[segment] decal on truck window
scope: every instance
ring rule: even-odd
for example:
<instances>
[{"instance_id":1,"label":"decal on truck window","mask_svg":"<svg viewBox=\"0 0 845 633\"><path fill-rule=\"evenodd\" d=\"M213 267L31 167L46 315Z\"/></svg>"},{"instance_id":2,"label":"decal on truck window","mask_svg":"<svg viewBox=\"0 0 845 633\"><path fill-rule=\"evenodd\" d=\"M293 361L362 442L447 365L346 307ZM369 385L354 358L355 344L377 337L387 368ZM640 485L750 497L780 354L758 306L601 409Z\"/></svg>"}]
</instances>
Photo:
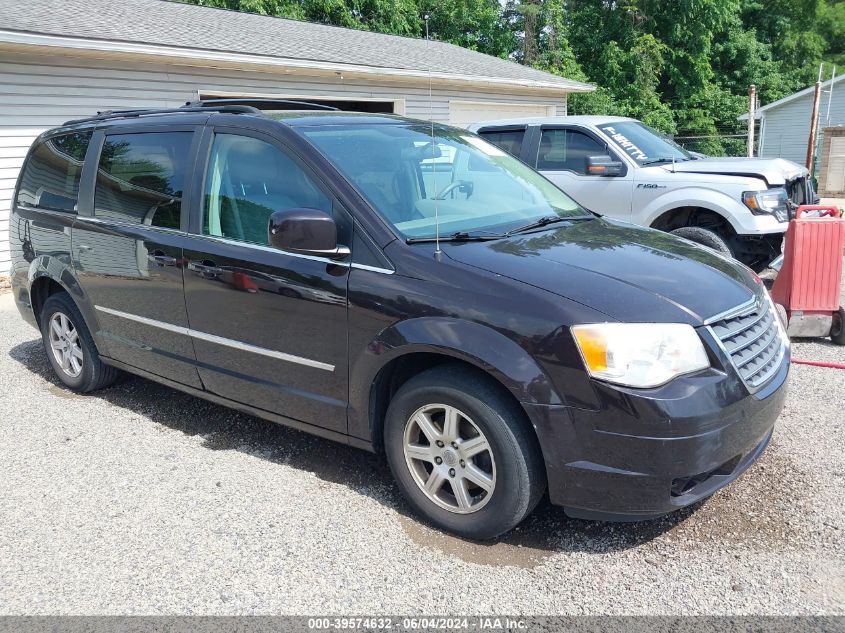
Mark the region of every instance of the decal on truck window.
<instances>
[{"instance_id":1,"label":"decal on truck window","mask_svg":"<svg viewBox=\"0 0 845 633\"><path fill-rule=\"evenodd\" d=\"M649 160L647 154L640 149L636 144L631 141L623 134L619 132L612 126L604 126L600 128L621 148L636 160L639 161Z\"/></svg>"}]
</instances>

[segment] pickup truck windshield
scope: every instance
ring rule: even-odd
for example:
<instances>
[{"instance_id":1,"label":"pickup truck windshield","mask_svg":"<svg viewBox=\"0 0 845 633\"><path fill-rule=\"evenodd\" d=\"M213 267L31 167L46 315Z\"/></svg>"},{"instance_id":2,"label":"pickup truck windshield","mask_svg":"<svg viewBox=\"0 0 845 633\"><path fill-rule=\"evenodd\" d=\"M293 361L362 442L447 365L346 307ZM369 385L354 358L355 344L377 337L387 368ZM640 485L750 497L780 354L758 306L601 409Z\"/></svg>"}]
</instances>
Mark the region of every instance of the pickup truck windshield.
<instances>
[{"instance_id":1,"label":"pickup truck windshield","mask_svg":"<svg viewBox=\"0 0 845 633\"><path fill-rule=\"evenodd\" d=\"M641 165L654 164L665 162L693 160L693 156L673 141L667 138L652 128L638 121L620 121L601 125L598 128L603 132L623 151Z\"/></svg>"},{"instance_id":2,"label":"pickup truck windshield","mask_svg":"<svg viewBox=\"0 0 845 633\"><path fill-rule=\"evenodd\" d=\"M465 235L498 235L544 218L582 218L591 215L542 176L503 151L469 132L436 126L433 138L428 124L303 126L298 128L365 196L381 216L406 238L428 238L436 235L435 208L439 217L440 236Z\"/></svg>"}]
</instances>

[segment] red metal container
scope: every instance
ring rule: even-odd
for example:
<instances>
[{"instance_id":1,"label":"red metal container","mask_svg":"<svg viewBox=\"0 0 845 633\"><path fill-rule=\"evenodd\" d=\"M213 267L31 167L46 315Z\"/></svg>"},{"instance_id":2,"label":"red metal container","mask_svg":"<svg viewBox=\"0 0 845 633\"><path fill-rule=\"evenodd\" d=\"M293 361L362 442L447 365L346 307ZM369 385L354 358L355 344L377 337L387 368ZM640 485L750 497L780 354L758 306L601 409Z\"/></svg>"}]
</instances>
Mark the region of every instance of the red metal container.
<instances>
[{"instance_id":1,"label":"red metal container","mask_svg":"<svg viewBox=\"0 0 845 633\"><path fill-rule=\"evenodd\" d=\"M845 218L841 218L839 208L815 205L802 205L798 209L786 232L783 265L775 281L771 292L773 300L785 308L788 316L788 332L790 336L830 336L835 342L845 345L845 332L843 326L845 312L840 305L843 259L845 247ZM806 217L808 211L820 212L816 217Z\"/></svg>"}]
</instances>

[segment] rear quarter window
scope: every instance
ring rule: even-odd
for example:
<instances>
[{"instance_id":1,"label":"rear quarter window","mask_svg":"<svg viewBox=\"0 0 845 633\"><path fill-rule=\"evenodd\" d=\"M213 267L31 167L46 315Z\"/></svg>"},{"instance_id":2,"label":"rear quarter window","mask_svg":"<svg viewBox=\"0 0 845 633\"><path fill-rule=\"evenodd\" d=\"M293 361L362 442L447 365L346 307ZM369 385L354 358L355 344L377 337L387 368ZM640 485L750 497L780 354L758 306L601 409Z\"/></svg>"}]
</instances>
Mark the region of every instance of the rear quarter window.
<instances>
[{"instance_id":1,"label":"rear quarter window","mask_svg":"<svg viewBox=\"0 0 845 633\"><path fill-rule=\"evenodd\" d=\"M66 134L52 137L37 144L31 153L23 169L21 181L16 200L17 204L57 211L76 212L82 167L91 137L91 132Z\"/></svg>"}]
</instances>

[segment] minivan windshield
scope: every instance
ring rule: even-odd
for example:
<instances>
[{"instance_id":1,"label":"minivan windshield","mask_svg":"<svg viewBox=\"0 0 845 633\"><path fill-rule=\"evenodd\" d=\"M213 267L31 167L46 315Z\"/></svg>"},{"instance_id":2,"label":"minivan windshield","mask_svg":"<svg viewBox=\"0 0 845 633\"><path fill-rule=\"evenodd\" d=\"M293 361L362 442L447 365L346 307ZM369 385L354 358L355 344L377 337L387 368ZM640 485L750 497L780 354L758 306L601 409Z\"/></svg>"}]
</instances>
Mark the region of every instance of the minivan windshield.
<instances>
[{"instance_id":1,"label":"minivan windshield","mask_svg":"<svg viewBox=\"0 0 845 633\"><path fill-rule=\"evenodd\" d=\"M664 162L693 160L693 156L679 145L652 128L638 121L619 121L598 126L622 151L642 165L656 164Z\"/></svg>"},{"instance_id":2,"label":"minivan windshield","mask_svg":"<svg viewBox=\"0 0 845 633\"><path fill-rule=\"evenodd\" d=\"M407 239L435 237L439 221L439 236L496 236L543 219L544 225L558 219L594 217L545 178L505 152L469 132L436 126L433 137L430 124L402 124L305 126L297 129L309 140L348 178L352 181L383 218Z\"/></svg>"}]
</instances>

